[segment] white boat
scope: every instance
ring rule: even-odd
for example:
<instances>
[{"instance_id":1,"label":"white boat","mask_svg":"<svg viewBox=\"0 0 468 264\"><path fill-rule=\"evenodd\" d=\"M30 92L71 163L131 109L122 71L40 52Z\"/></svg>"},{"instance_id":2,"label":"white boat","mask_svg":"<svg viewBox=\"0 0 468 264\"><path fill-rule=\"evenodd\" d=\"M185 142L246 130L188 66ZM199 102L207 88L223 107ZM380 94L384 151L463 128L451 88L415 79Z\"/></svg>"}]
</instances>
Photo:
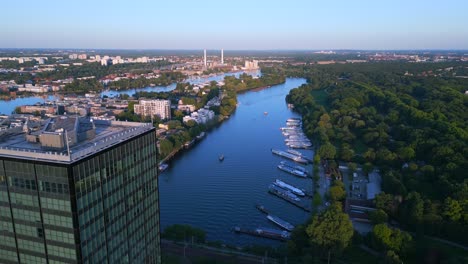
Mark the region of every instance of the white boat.
<instances>
[{"instance_id":1,"label":"white boat","mask_svg":"<svg viewBox=\"0 0 468 264\"><path fill-rule=\"evenodd\" d=\"M294 194L300 196L305 196L305 193L301 190L298 188L288 184L278 179L275 179L277 180L273 183L277 186L283 189L290 191Z\"/></svg>"},{"instance_id":2,"label":"white boat","mask_svg":"<svg viewBox=\"0 0 468 264\"><path fill-rule=\"evenodd\" d=\"M168 164L164 163L163 163L158 166L159 172L162 172L168 168Z\"/></svg>"},{"instance_id":3,"label":"white boat","mask_svg":"<svg viewBox=\"0 0 468 264\"><path fill-rule=\"evenodd\" d=\"M285 151L294 155L300 156L304 155L300 152L295 150L294 150L289 149Z\"/></svg>"},{"instance_id":4,"label":"white boat","mask_svg":"<svg viewBox=\"0 0 468 264\"><path fill-rule=\"evenodd\" d=\"M299 166L296 166L302 168L300 169L299 169L295 167L284 163L280 163L277 167L281 170L291 174L302 178L306 178L307 176L305 169ZM303 169L305 170L300 170Z\"/></svg>"},{"instance_id":5,"label":"white boat","mask_svg":"<svg viewBox=\"0 0 468 264\"><path fill-rule=\"evenodd\" d=\"M295 161L301 163L307 164L308 162L307 160L299 156L293 155L293 154L278 150L273 149L270 151L275 154L281 156Z\"/></svg>"},{"instance_id":6,"label":"white boat","mask_svg":"<svg viewBox=\"0 0 468 264\"><path fill-rule=\"evenodd\" d=\"M286 190L278 186L273 183L269 187L269 192L270 192L288 201L293 203L300 202L301 200L299 197L290 191L288 190Z\"/></svg>"}]
</instances>

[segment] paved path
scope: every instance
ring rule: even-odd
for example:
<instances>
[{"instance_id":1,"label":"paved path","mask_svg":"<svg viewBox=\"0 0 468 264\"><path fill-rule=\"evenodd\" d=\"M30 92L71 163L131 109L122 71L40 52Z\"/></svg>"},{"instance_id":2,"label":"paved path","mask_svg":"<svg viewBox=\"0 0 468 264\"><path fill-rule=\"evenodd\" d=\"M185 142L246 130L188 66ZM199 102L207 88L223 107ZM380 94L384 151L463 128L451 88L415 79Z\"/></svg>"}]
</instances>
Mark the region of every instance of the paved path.
<instances>
[{"instance_id":1,"label":"paved path","mask_svg":"<svg viewBox=\"0 0 468 264\"><path fill-rule=\"evenodd\" d=\"M429 236L424 236L427 238L452 246L462 249L466 251L468 251L468 247L458 243L443 239L435 237ZM412 234L414 234L413 232Z\"/></svg>"},{"instance_id":2,"label":"paved path","mask_svg":"<svg viewBox=\"0 0 468 264\"><path fill-rule=\"evenodd\" d=\"M169 255L184 256L191 259L199 257L207 257L213 260L226 262L227 263L235 263L256 264L260 263L271 264L278 264L277 260L272 258L266 259L260 256L245 253L232 250L228 250L210 247L202 245L186 246L167 240L161 240L161 249L164 253ZM191 263L188 258L186 263Z\"/></svg>"}]
</instances>

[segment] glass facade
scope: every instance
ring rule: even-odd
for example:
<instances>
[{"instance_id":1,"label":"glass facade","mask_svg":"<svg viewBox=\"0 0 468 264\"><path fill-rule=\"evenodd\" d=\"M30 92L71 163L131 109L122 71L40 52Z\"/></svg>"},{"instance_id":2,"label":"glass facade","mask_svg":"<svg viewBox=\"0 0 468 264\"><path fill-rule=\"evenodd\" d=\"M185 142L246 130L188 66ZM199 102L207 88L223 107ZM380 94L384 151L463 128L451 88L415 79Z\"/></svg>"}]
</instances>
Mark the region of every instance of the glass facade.
<instances>
[{"instance_id":1,"label":"glass facade","mask_svg":"<svg viewBox=\"0 0 468 264\"><path fill-rule=\"evenodd\" d=\"M160 263L159 208L156 147L154 129L149 132L127 140L114 147L99 152L90 157L71 164L49 163L15 159L0 159L0 263Z\"/></svg>"}]
</instances>

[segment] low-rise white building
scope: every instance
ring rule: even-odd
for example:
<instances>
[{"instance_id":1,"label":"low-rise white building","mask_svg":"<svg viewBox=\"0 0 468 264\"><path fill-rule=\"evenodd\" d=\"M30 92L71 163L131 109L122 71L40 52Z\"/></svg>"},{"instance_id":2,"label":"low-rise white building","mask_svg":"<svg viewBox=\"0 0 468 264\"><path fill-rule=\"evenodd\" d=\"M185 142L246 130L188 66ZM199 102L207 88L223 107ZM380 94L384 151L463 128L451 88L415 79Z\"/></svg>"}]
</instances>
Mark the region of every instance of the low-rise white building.
<instances>
[{"instance_id":1,"label":"low-rise white building","mask_svg":"<svg viewBox=\"0 0 468 264\"><path fill-rule=\"evenodd\" d=\"M177 107L178 110L183 111L189 113L194 112L196 108L194 105L190 105L178 104Z\"/></svg>"},{"instance_id":2,"label":"low-rise white building","mask_svg":"<svg viewBox=\"0 0 468 264\"><path fill-rule=\"evenodd\" d=\"M185 123L189 121L190 120L196 121L199 124L204 124L214 118L215 114L213 111L208 109L202 108L197 111L192 113L189 115L183 117L183 122Z\"/></svg>"}]
</instances>

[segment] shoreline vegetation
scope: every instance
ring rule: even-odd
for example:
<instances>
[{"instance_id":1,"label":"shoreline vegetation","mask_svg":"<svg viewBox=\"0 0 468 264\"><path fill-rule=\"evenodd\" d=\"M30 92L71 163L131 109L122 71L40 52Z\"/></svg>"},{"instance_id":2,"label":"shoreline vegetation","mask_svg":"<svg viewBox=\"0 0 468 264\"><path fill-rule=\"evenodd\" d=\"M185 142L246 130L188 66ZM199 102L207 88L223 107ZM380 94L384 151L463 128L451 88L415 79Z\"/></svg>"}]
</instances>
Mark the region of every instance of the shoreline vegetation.
<instances>
[{"instance_id":1,"label":"shoreline vegetation","mask_svg":"<svg viewBox=\"0 0 468 264\"><path fill-rule=\"evenodd\" d=\"M291 91L286 99L302 117L305 134L319 145L317 153L336 167L339 161L362 165L366 172L378 167L382 178L382 192L373 201L378 213L369 214L374 228L366 235L354 234L351 248L367 247L377 253L377 257L386 263L417 262L422 259L434 259L434 263L464 263L468 258L468 253L451 254L457 250L441 242L436 246L421 242L423 237L434 236L464 245L468 245L468 181L465 176L468 165L467 151L468 127L466 117L468 98L464 93L468 84L468 80L446 76L425 76L419 73L428 71L440 72L448 63L416 64L396 62L392 63L375 63L358 65L346 64L288 67L284 69L286 75L306 78L308 83ZM308 232L297 230L292 239L296 252L305 258L309 249L326 248L315 244L313 237L307 244L302 240ZM454 65L468 66L467 63L453 62ZM342 248L336 251L338 257L343 252Z\"/></svg>"}]
</instances>

